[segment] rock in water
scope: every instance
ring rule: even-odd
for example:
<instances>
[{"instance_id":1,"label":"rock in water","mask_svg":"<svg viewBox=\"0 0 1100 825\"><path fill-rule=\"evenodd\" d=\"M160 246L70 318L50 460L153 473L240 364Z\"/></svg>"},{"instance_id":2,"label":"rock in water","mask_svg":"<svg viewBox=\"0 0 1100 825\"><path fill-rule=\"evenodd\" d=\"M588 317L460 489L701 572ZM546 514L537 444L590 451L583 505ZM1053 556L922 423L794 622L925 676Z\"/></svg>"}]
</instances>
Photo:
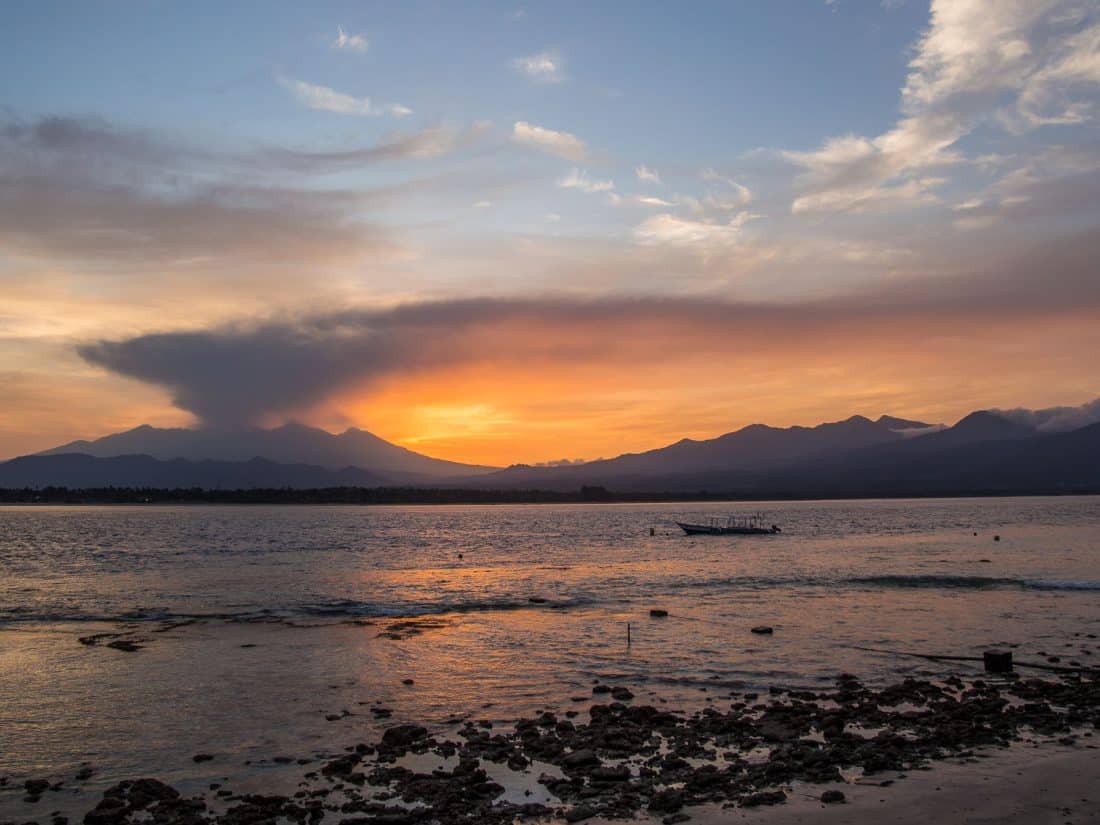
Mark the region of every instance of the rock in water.
<instances>
[{"instance_id":1,"label":"rock in water","mask_svg":"<svg viewBox=\"0 0 1100 825\"><path fill-rule=\"evenodd\" d=\"M383 733L382 744L392 747L406 747L426 737L429 733L425 727L413 724L406 724L389 728Z\"/></svg>"},{"instance_id":2,"label":"rock in water","mask_svg":"<svg viewBox=\"0 0 1100 825\"><path fill-rule=\"evenodd\" d=\"M770 626L762 625L758 625L751 628L751 633L759 635L771 635L774 633L774 629Z\"/></svg>"},{"instance_id":3,"label":"rock in water","mask_svg":"<svg viewBox=\"0 0 1100 825\"><path fill-rule=\"evenodd\" d=\"M742 799L741 803L743 807L756 807L760 806L782 804L786 802L786 795L781 791L762 791L753 793Z\"/></svg>"},{"instance_id":4,"label":"rock in water","mask_svg":"<svg viewBox=\"0 0 1100 825\"><path fill-rule=\"evenodd\" d=\"M565 815L565 820L570 823L583 821L594 817L597 813L595 809L586 805L581 805L567 811Z\"/></svg>"},{"instance_id":5,"label":"rock in water","mask_svg":"<svg viewBox=\"0 0 1100 825\"><path fill-rule=\"evenodd\" d=\"M129 640L117 640L106 643L106 647L126 652L134 652L142 649L143 646Z\"/></svg>"},{"instance_id":6,"label":"rock in water","mask_svg":"<svg viewBox=\"0 0 1100 825\"><path fill-rule=\"evenodd\" d=\"M600 764L600 761L594 751L587 749L581 749L566 755L562 761L562 765L567 768L581 768Z\"/></svg>"},{"instance_id":7,"label":"rock in water","mask_svg":"<svg viewBox=\"0 0 1100 825\"><path fill-rule=\"evenodd\" d=\"M844 803L846 800L844 793L838 790L827 790L820 797L822 803L831 804Z\"/></svg>"}]
</instances>

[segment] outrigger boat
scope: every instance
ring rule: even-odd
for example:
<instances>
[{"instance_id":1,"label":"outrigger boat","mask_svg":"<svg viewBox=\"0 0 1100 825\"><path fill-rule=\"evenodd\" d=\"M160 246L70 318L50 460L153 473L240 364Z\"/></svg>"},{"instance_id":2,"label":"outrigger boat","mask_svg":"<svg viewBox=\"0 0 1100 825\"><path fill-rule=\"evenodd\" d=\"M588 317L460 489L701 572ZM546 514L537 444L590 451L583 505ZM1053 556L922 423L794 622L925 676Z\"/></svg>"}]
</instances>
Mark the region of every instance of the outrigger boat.
<instances>
[{"instance_id":1,"label":"outrigger boat","mask_svg":"<svg viewBox=\"0 0 1100 825\"><path fill-rule=\"evenodd\" d=\"M762 516L758 515L750 516L737 516L715 517L710 519L705 523L687 523L678 521L675 523L689 535L759 535L780 533L781 529L776 525L765 526Z\"/></svg>"}]
</instances>

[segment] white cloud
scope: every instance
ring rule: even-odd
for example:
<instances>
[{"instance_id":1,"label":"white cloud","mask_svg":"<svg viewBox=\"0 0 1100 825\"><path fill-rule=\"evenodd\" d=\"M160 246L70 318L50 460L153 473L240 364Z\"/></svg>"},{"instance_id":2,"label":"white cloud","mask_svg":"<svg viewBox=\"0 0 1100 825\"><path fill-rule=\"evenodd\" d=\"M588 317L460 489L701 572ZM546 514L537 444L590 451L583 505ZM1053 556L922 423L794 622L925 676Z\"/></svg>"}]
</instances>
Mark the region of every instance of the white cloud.
<instances>
[{"instance_id":1,"label":"white cloud","mask_svg":"<svg viewBox=\"0 0 1100 825\"><path fill-rule=\"evenodd\" d=\"M957 204L952 207L955 211L962 211L976 209L983 205L983 201L979 198L973 198Z\"/></svg>"},{"instance_id":2,"label":"white cloud","mask_svg":"<svg viewBox=\"0 0 1100 825\"><path fill-rule=\"evenodd\" d=\"M667 208L672 208L676 206L676 203L659 197L643 195L620 196L612 192L609 197L609 202L615 206L641 206Z\"/></svg>"},{"instance_id":3,"label":"white cloud","mask_svg":"<svg viewBox=\"0 0 1100 825\"><path fill-rule=\"evenodd\" d=\"M636 167L635 172L637 179L642 182L657 184L661 183L660 177L657 171L649 168L643 164Z\"/></svg>"},{"instance_id":4,"label":"white cloud","mask_svg":"<svg viewBox=\"0 0 1100 825\"><path fill-rule=\"evenodd\" d=\"M952 147L991 114L1017 130L1049 123L1076 123L1094 117L1089 99L1100 79L1100 12L1092 0L1007 0L995 4L982 0L932 0L930 26L918 42L901 95L902 116L891 129L872 139L853 135L830 138L818 151L782 153L787 160L805 169L800 181L805 193L794 201L793 211L846 210L885 196L900 204L901 195L912 191L915 205L927 201L926 187L909 185L929 169L958 162L961 156Z\"/></svg>"},{"instance_id":5,"label":"white cloud","mask_svg":"<svg viewBox=\"0 0 1100 825\"><path fill-rule=\"evenodd\" d=\"M732 191L722 195L710 195L703 201L709 208L726 211L732 211L747 205L752 199L752 194L749 189L731 178L720 174L712 168L705 168L700 173L703 180L710 182L718 182L726 184Z\"/></svg>"},{"instance_id":6,"label":"white cloud","mask_svg":"<svg viewBox=\"0 0 1100 825\"><path fill-rule=\"evenodd\" d=\"M492 202L487 200L483 200L477 202L473 204L474 208L479 209L487 209L492 207Z\"/></svg>"},{"instance_id":7,"label":"white cloud","mask_svg":"<svg viewBox=\"0 0 1100 825\"><path fill-rule=\"evenodd\" d=\"M569 174L558 180L557 184L559 188L576 189L584 192L593 193L609 191L614 190L614 183L610 180L594 180L589 178L586 171L574 168Z\"/></svg>"},{"instance_id":8,"label":"white cloud","mask_svg":"<svg viewBox=\"0 0 1100 825\"><path fill-rule=\"evenodd\" d=\"M637 195L634 199L638 204L649 206L671 207L675 204L671 202L658 197Z\"/></svg>"},{"instance_id":9,"label":"white cloud","mask_svg":"<svg viewBox=\"0 0 1100 825\"><path fill-rule=\"evenodd\" d=\"M365 38L357 34L347 34L341 26L337 26L337 35L331 45L333 49L361 52L367 52L369 44Z\"/></svg>"},{"instance_id":10,"label":"white cloud","mask_svg":"<svg viewBox=\"0 0 1100 825\"><path fill-rule=\"evenodd\" d=\"M792 205L792 213L837 212L861 213L871 210L880 211L938 202L939 198L932 190L947 182L941 176L907 180L897 185L883 186L867 186L854 190L827 190L802 196L796 199Z\"/></svg>"},{"instance_id":11,"label":"white cloud","mask_svg":"<svg viewBox=\"0 0 1100 825\"><path fill-rule=\"evenodd\" d=\"M327 87L289 78L279 78L279 82L287 89L298 102L312 109L350 115L368 115L372 116L387 114L397 117L403 117L412 113L411 109L400 104L390 104L376 105L367 97L356 97Z\"/></svg>"},{"instance_id":12,"label":"white cloud","mask_svg":"<svg viewBox=\"0 0 1100 825\"><path fill-rule=\"evenodd\" d=\"M586 156L585 144L574 135L567 132L556 131L537 126L524 121L519 121L514 124L513 133L513 140L517 143L560 157L577 162L583 161Z\"/></svg>"},{"instance_id":13,"label":"white cloud","mask_svg":"<svg viewBox=\"0 0 1100 825\"><path fill-rule=\"evenodd\" d=\"M537 54L516 58L512 63L514 68L532 79L540 82L555 83L564 79L563 70L563 62L560 56L551 52L545 51Z\"/></svg>"},{"instance_id":14,"label":"white cloud","mask_svg":"<svg viewBox=\"0 0 1100 825\"><path fill-rule=\"evenodd\" d=\"M637 226L634 231L634 237L640 243L646 245L665 245L694 248L703 252L709 252L732 246L738 242L743 224L757 216L743 211L726 223L700 221L680 217L670 213L663 213L650 217Z\"/></svg>"}]
</instances>

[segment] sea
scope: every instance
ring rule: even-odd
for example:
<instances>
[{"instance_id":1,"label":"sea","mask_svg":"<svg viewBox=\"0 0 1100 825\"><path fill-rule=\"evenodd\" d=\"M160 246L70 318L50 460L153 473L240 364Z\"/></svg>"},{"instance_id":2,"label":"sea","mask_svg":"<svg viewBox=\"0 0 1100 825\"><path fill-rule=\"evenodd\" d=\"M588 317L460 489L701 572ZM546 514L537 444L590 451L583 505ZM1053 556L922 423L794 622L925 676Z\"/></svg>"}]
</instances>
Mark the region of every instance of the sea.
<instances>
[{"instance_id":1,"label":"sea","mask_svg":"<svg viewBox=\"0 0 1100 825\"><path fill-rule=\"evenodd\" d=\"M0 818L74 810L120 779L154 775L186 791L218 783L292 790L302 770L399 722L418 722L443 735L468 718L503 727L533 711L591 704L593 682L627 685L642 700L688 710L773 686L823 688L845 671L874 684L981 668L980 662L928 660L899 653L978 657L989 648L1011 649L1018 662L1091 664L1100 630L1100 497L1053 497L683 504L430 506L9 506L0 508ZM764 536L685 536L674 522L756 512L783 532ZM44 798L49 810L28 810L21 784L29 777L63 782L63 789ZM92 778L73 783L81 768Z\"/></svg>"}]
</instances>

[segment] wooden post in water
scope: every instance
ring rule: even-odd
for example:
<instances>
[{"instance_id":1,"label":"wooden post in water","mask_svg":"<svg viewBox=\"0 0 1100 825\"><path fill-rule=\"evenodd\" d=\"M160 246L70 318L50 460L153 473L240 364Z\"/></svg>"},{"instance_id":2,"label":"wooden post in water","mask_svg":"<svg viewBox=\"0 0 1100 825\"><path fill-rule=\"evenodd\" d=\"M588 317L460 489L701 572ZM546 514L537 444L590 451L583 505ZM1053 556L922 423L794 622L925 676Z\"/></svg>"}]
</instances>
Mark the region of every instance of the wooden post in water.
<instances>
[{"instance_id":1,"label":"wooden post in water","mask_svg":"<svg viewBox=\"0 0 1100 825\"><path fill-rule=\"evenodd\" d=\"M629 648L632 644L631 635L631 623L627 621L627 642Z\"/></svg>"}]
</instances>

